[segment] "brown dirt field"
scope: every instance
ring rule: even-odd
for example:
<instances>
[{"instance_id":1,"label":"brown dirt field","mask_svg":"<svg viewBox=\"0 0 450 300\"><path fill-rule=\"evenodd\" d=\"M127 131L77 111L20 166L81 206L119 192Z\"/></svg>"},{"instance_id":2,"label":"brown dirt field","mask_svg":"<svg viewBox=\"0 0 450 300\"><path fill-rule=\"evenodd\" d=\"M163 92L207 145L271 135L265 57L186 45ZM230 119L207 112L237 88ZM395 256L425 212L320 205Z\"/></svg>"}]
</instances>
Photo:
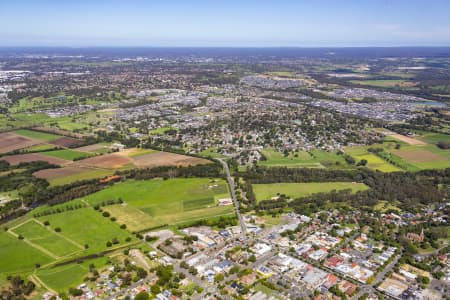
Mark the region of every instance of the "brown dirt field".
<instances>
[{"instance_id":1,"label":"brown dirt field","mask_svg":"<svg viewBox=\"0 0 450 300\"><path fill-rule=\"evenodd\" d=\"M132 163L133 161L129 158L125 157L115 154L104 154L106 155L102 155L89 158L78 161L74 163L78 166L84 166L102 168L112 169L121 168L128 164Z\"/></svg>"},{"instance_id":2,"label":"brown dirt field","mask_svg":"<svg viewBox=\"0 0 450 300\"><path fill-rule=\"evenodd\" d=\"M73 147L78 145L82 143L83 142L82 140L69 137L63 137L59 138L48 143L58 146L67 147Z\"/></svg>"},{"instance_id":3,"label":"brown dirt field","mask_svg":"<svg viewBox=\"0 0 450 300\"><path fill-rule=\"evenodd\" d=\"M26 137L17 135L13 133L7 132L9 133L0 133L0 153L5 153L20 149L25 148L43 143L41 141Z\"/></svg>"},{"instance_id":4,"label":"brown dirt field","mask_svg":"<svg viewBox=\"0 0 450 300\"><path fill-rule=\"evenodd\" d=\"M401 157L409 162L413 163L428 162L441 161L446 158L430 151L424 150L411 151L405 150L396 150L398 151L393 151L394 153L395 154Z\"/></svg>"},{"instance_id":5,"label":"brown dirt field","mask_svg":"<svg viewBox=\"0 0 450 300\"><path fill-rule=\"evenodd\" d=\"M38 171L32 174L36 177L47 179L53 179L55 178L68 176L84 172L91 170L91 169L84 167L72 166L67 167L54 169L46 169Z\"/></svg>"},{"instance_id":6,"label":"brown dirt field","mask_svg":"<svg viewBox=\"0 0 450 300\"><path fill-rule=\"evenodd\" d=\"M426 145L426 143L420 140L402 135L400 134L392 133L388 133L388 135L393 137L399 140L409 144L412 145Z\"/></svg>"},{"instance_id":7,"label":"brown dirt field","mask_svg":"<svg viewBox=\"0 0 450 300\"><path fill-rule=\"evenodd\" d=\"M54 157L47 156L37 153L29 153L27 154L23 154L7 156L1 157L0 159L5 160L12 165L16 165L22 162L43 161L45 161L52 164L61 165L66 164L72 162L70 161Z\"/></svg>"},{"instance_id":8,"label":"brown dirt field","mask_svg":"<svg viewBox=\"0 0 450 300\"><path fill-rule=\"evenodd\" d=\"M193 157L177 154L165 152L157 152L155 153L146 154L141 156L133 157L133 160L136 165L141 168L147 168L163 166L183 166L194 165L207 164L211 163L209 160Z\"/></svg>"}]
</instances>

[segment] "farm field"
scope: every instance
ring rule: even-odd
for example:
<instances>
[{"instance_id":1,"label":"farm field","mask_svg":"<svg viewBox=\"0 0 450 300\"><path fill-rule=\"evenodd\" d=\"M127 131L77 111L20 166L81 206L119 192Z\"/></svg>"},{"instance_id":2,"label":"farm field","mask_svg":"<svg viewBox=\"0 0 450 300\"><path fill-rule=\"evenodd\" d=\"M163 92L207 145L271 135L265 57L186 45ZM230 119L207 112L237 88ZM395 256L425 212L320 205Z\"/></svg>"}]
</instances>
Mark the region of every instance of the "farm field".
<instances>
[{"instance_id":1,"label":"farm field","mask_svg":"<svg viewBox=\"0 0 450 300\"><path fill-rule=\"evenodd\" d=\"M69 161L61 158L44 155L40 153L25 153L27 154L22 154L5 156L1 157L1 159L6 161L10 164L12 165L16 165L20 163L23 163L35 161L45 161L52 164L61 165L71 162Z\"/></svg>"},{"instance_id":2,"label":"farm field","mask_svg":"<svg viewBox=\"0 0 450 300\"><path fill-rule=\"evenodd\" d=\"M167 224L171 224L188 220L200 219L215 216L231 213L234 209L230 206L220 207L216 206L217 200L221 198L229 198L228 187L223 179L193 178L187 179L177 179L163 180L159 179L142 181L130 181L118 183L106 189L85 197L86 200L92 205L98 204L108 200L121 198L129 206L140 210L152 218L145 218L143 226L147 228ZM128 208L113 217L125 219L130 218L137 214L136 210Z\"/></svg>"},{"instance_id":3,"label":"farm field","mask_svg":"<svg viewBox=\"0 0 450 300\"><path fill-rule=\"evenodd\" d=\"M70 137L62 137L57 139L49 142L51 143L51 144L62 147L74 147L83 143L83 140L78 139Z\"/></svg>"},{"instance_id":4,"label":"farm field","mask_svg":"<svg viewBox=\"0 0 450 300\"><path fill-rule=\"evenodd\" d=\"M71 161L83 158L86 158L90 156L90 154L85 152L76 151L67 149L62 149L64 150L59 150L42 152L43 155L54 157L66 160L71 160Z\"/></svg>"},{"instance_id":5,"label":"farm field","mask_svg":"<svg viewBox=\"0 0 450 300\"><path fill-rule=\"evenodd\" d=\"M116 153L111 154L107 154L88 158L75 162L74 165L79 166L94 167L98 168L111 169L117 169L124 168L128 166L134 166L132 160L125 156L120 155Z\"/></svg>"},{"instance_id":6,"label":"farm field","mask_svg":"<svg viewBox=\"0 0 450 300\"><path fill-rule=\"evenodd\" d=\"M15 133L19 135L35 139L47 142L59 139L61 136L49 133L38 131L23 129L19 130L16 130Z\"/></svg>"},{"instance_id":7,"label":"farm field","mask_svg":"<svg viewBox=\"0 0 450 300\"><path fill-rule=\"evenodd\" d=\"M133 155L132 158L134 163L137 167L144 168L149 168L161 166L183 166L196 165L207 164L211 163L210 161L205 159L194 157L184 155L158 151L149 153L141 155Z\"/></svg>"},{"instance_id":8,"label":"farm field","mask_svg":"<svg viewBox=\"0 0 450 300\"><path fill-rule=\"evenodd\" d=\"M14 233L20 235L24 237L26 241L30 242L32 246L36 246L37 250L41 248L57 257L65 256L84 249L82 246L77 244L76 243L65 238L61 235L53 231L55 227L49 228L53 226L46 227L43 225L32 219L31 220L16 227L10 230Z\"/></svg>"},{"instance_id":9,"label":"farm field","mask_svg":"<svg viewBox=\"0 0 450 300\"><path fill-rule=\"evenodd\" d=\"M439 148L436 144L441 141L446 141L450 139L449 135L425 132L419 132L418 135L413 138L401 135L393 134L389 134L388 137L384 143L373 145L376 148L383 148L391 161L404 170L411 171L418 171L424 169L441 169L450 167L450 151ZM399 148L395 146L398 144Z\"/></svg>"},{"instance_id":10,"label":"farm field","mask_svg":"<svg viewBox=\"0 0 450 300\"><path fill-rule=\"evenodd\" d=\"M105 145L99 144L92 144L94 145L90 145L77 148L73 149L73 150L77 151L94 153L103 154L110 152L111 152L111 149Z\"/></svg>"},{"instance_id":11,"label":"farm field","mask_svg":"<svg viewBox=\"0 0 450 300\"><path fill-rule=\"evenodd\" d=\"M284 183L262 184L253 184L253 188L256 198L258 202L262 200L269 200L273 197L275 197L279 194L284 194L289 197L296 198L322 192L326 193L335 190L351 189L353 193L354 192L361 191L368 189L368 187L362 183L344 182L319 182L315 183Z\"/></svg>"},{"instance_id":12,"label":"farm field","mask_svg":"<svg viewBox=\"0 0 450 300\"><path fill-rule=\"evenodd\" d=\"M51 186L62 185L70 183L79 180L86 180L98 178L101 178L112 175L115 172L112 170L91 168L85 167L72 166L68 166L62 168L41 170L32 174L36 177L45 179L49 182Z\"/></svg>"},{"instance_id":13,"label":"farm field","mask_svg":"<svg viewBox=\"0 0 450 300\"><path fill-rule=\"evenodd\" d=\"M450 167L450 151L441 149L436 146L431 144L428 144L424 146L403 146L397 150L390 150L396 155L408 163L420 169L442 169Z\"/></svg>"},{"instance_id":14,"label":"farm field","mask_svg":"<svg viewBox=\"0 0 450 300\"><path fill-rule=\"evenodd\" d=\"M6 132L8 133L0 133L0 153L7 153L12 151L21 149L41 144L41 141L27 137L16 134L11 132Z\"/></svg>"}]
</instances>

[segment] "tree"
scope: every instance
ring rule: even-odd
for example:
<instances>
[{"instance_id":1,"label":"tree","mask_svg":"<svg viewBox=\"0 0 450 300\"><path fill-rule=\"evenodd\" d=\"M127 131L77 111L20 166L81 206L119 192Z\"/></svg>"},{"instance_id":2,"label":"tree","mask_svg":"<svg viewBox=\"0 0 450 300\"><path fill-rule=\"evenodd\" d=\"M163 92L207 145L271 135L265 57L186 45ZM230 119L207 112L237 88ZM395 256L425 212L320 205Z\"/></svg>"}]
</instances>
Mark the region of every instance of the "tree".
<instances>
[{"instance_id":1,"label":"tree","mask_svg":"<svg viewBox=\"0 0 450 300\"><path fill-rule=\"evenodd\" d=\"M137 300L148 300L150 298L148 293L146 292L141 292L137 294L134 299Z\"/></svg>"},{"instance_id":2,"label":"tree","mask_svg":"<svg viewBox=\"0 0 450 300\"><path fill-rule=\"evenodd\" d=\"M155 295L160 293L160 287L157 285L152 285L151 288L152 295L153 294Z\"/></svg>"}]
</instances>

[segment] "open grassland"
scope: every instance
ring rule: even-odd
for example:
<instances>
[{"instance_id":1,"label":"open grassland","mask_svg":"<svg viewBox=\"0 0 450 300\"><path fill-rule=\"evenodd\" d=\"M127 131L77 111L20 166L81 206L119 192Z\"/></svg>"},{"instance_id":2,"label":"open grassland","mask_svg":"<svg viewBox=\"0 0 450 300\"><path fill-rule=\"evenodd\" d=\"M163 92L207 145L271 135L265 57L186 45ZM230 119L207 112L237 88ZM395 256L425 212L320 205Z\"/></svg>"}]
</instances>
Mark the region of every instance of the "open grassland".
<instances>
[{"instance_id":1,"label":"open grassland","mask_svg":"<svg viewBox=\"0 0 450 300\"><path fill-rule=\"evenodd\" d=\"M378 211L382 212L383 213L385 212L394 210L398 212L401 212L401 209L399 208L394 204L390 202L384 201L379 201L373 208Z\"/></svg>"},{"instance_id":2,"label":"open grassland","mask_svg":"<svg viewBox=\"0 0 450 300\"><path fill-rule=\"evenodd\" d=\"M61 138L61 136L49 133L38 131L32 130L22 129L20 130L16 130L15 133L19 135L47 142L55 140Z\"/></svg>"},{"instance_id":3,"label":"open grassland","mask_svg":"<svg viewBox=\"0 0 450 300\"><path fill-rule=\"evenodd\" d=\"M81 263L64 265L56 267L37 270L36 276L47 286L53 290L57 292L64 292L71 288L76 287L83 282L84 278L88 275L89 271L89 265L93 264L97 270L98 269L104 267L109 259L105 257L101 257L96 259L86 260Z\"/></svg>"},{"instance_id":4,"label":"open grassland","mask_svg":"<svg viewBox=\"0 0 450 300\"><path fill-rule=\"evenodd\" d=\"M279 194L283 194L287 196L292 198L296 198L309 195L316 193L327 193L333 190L338 190L351 189L354 193L358 191L362 191L368 189L367 186L361 183L347 182L316 182L314 183L284 183L262 184L253 184L254 193L255 193L257 201L265 200L269 200Z\"/></svg>"},{"instance_id":5,"label":"open grassland","mask_svg":"<svg viewBox=\"0 0 450 300\"><path fill-rule=\"evenodd\" d=\"M89 153L71 150L67 149L63 149L65 150L59 150L42 152L43 155L54 157L66 160L71 160L71 161L89 157L90 155Z\"/></svg>"},{"instance_id":6,"label":"open grassland","mask_svg":"<svg viewBox=\"0 0 450 300\"><path fill-rule=\"evenodd\" d=\"M150 227L149 224L153 224L154 221L153 218L141 210L125 203L121 204L113 205L103 207L103 210L108 212L117 219L118 224L126 224L128 229L133 232L134 231L140 231Z\"/></svg>"},{"instance_id":7,"label":"open grassland","mask_svg":"<svg viewBox=\"0 0 450 300\"><path fill-rule=\"evenodd\" d=\"M35 247L39 249L42 248L58 257L66 256L73 253L77 251L83 250L83 247L55 232L51 228L47 228L43 225L34 220L31 220L11 230L15 233L22 236Z\"/></svg>"},{"instance_id":8,"label":"open grassland","mask_svg":"<svg viewBox=\"0 0 450 300\"><path fill-rule=\"evenodd\" d=\"M198 155L205 157L220 158L224 159L227 158L226 156L222 154L215 151L213 147L212 147L198 153Z\"/></svg>"},{"instance_id":9,"label":"open grassland","mask_svg":"<svg viewBox=\"0 0 450 300\"><path fill-rule=\"evenodd\" d=\"M118 183L106 189L85 197L85 198L91 205L100 204L105 201L120 198L126 202L128 206L138 209L147 214L151 218L138 217L141 219L143 227L147 228L165 224L170 224L187 220L191 220L226 214L232 212L232 207L216 207L217 199L229 197L228 188L225 181L220 179L194 178L187 179L177 179L163 180L159 179L142 181L130 181ZM125 220L141 214L135 210L128 208L113 216Z\"/></svg>"},{"instance_id":10,"label":"open grassland","mask_svg":"<svg viewBox=\"0 0 450 300\"><path fill-rule=\"evenodd\" d=\"M101 213L89 207L40 217L38 219L40 222L49 221L53 229L57 227L61 228L61 235L70 240L75 242L80 245L87 245L90 247L84 252L91 253L95 253L109 249L107 248L106 243L116 237L120 241L120 245L126 244L125 239L129 237L133 240L135 240L127 231L119 228L119 224L112 221L108 218L103 217Z\"/></svg>"},{"instance_id":11,"label":"open grassland","mask_svg":"<svg viewBox=\"0 0 450 300\"><path fill-rule=\"evenodd\" d=\"M294 154L290 153L287 157L281 152L277 151L273 149L266 149L261 151L266 159L262 161L258 162L259 165L271 167L279 167L279 166L307 168L323 168L323 166L313 158L310 154L305 151L300 151Z\"/></svg>"},{"instance_id":12,"label":"open grassland","mask_svg":"<svg viewBox=\"0 0 450 300\"><path fill-rule=\"evenodd\" d=\"M436 144L439 142L450 141L450 135L438 133L426 132L424 133L423 133L418 137L419 139L424 141L429 144Z\"/></svg>"},{"instance_id":13,"label":"open grassland","mask_svg":"<svg viewBox=\"0 0 450 300\"><path fill-rule=\"evenodd\" d=\"M323 167L332 168L352 168L346 162L343 156L339 155L335 152L319 150L304 151L290 152L288 156L286 156L281 152L269 148L261 151L266 159L257 163L260 165L270 167L279 167L283 166L297 168L325 168Z\"/></svg>"},{"instance_id":14,"label":"open grassland","mask_svg":"<svg viewBox=\"0 0 450 300\"><path fill-rule=\"evenodd\" d=\"M43 265L52 261L52 258L35 248L31 246L24 241L19 239L11 234L2 230L0 233L0 273L3 274L25 272L34 270L36 264L40 264Z\"/></svg>"},{"instance_id":15,"label":"open grassland","mask_svg":"<svg viewBox=\"0 0 450 300\"><path fill-rule=\"evenodd\" d=\"M391 164L379 157L367 151L368 147L364 146L359 146L357 147L346 147L345 152L354 158L358 162L364 159L367 160L367 167L373 170L378 170L384 172L390 172L401 171L403 170Z\"/></svg>"}]
</instances>

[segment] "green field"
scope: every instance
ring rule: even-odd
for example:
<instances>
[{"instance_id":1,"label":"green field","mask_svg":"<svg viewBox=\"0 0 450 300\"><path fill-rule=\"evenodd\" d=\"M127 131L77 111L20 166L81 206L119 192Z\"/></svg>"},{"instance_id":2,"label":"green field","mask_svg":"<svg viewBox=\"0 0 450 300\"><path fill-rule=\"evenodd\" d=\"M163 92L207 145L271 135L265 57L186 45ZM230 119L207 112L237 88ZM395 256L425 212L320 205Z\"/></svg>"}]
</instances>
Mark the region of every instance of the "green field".
<instances>
[{"instance_id":1,"label":"green field","mask_svg":"<svg viewBox=\"0 0 450 300\"><path fill-rule=\"evenodd\" d=\"M47 144L41 144L33 146L32 146L23 150L27 151L31 151L35 152L51 150L51 149L55 149L56 147L55 145Z\"/></svg>"},{"instance_id":2,"label":"green field","mask_svg":"<svg viewBox=\"0 0 450 300\"><path fill-rule=\"evenodd\" d=\"M59 150L42 152L43 155L50 156L67 160L76 160L84 158L91 156L89 153L72 150L66 149L62 149L64 150Z\"/></svg>"},{"instance_id":3,"label":"green field","mask_svg":"<svg viewBox=\"0 0 450 300\"><path fill-rule=\"evenodd\" d=\"M391 150L391 152L405 162L414 166L419 170L428 169L442 169L450 167L450 151L441 149L436 146L432 144L428 144L423 146L404 145L398 150Z\"/></svg>"},{"instance_id":4,"label":"green field","mask_svg":"<svg viewBox=\"0 0 450 300\"><path fill-rule=\"evenodd\" d=\"M80 264L70 264L52 268L37 270L36 276L47 286L57 292L66 292L69 288L73 287L74 288L81 284L86 276L89 272L89 265L93 263L96 268L101 268L106 265L108 259L105 257L95 259L82 261L84 262Z\"/></svg>"},{"instance_id":5,"label":"green field","mask_svg":"<svg viewBox=\"0 0 450 300\"><path fill-rule=\"evenodd\" d=\"M358 162L364 159L368 162L366 166L367 167L374 170L378 170L384 172L390 172L401 171L403 170L387 162L381 158L367 151L368 147L364 146L360 146L356 147L346 147L345 152L354 158Z\"/></svg>"},{"instance_id":6,"label":"green field","mask_svg":"<svg viewBox=\"0 0 450 300\"><path fill-rule=\"evenodd\" d=\"M11 230L16 234L21 235L29 242L34 245L39 249L41 247L54 255L59 257L68 255L78 251L83 250L83 248L81 245L77 245L76 243L65 238L61 235L54 232L51 228L47 228L34 220L31 220Z\"/></svg>"},{"instance_id":7,"label":"green field","mask_svg":"<svg viewBox=\"0 0 450 300\"><path fill-rule=\"evenodd\" d=\"M52 261L52 258L44 253L29 245L24 241L19 239L11 234L2 230L0 233L0 275L13 273L33 271L37 263L43 265Z\"/></svg>"},{"instance_id":8,"label":"green field","mask_svg":"<svg viewBox=\"0 0 450 300\"><path fill-rule=\"evenodd\" d=\"M166 131L175 129L171 127L162 127L160 128L154 129L149 131L149 134L156 135L163 135Z\"/></svg>"},{"instance_id":9,"label":"green field","mask_svg":"<svg viewBox=\"0 0 450 300\"><path fill-rule=\"evenodd\" d=\"M172 224L189 220L194 220L232 213L233 207L220 207L216 206L217 199L229 197L228 188L225 181L221 179L193 178L187 179L177 179L163 180L159 179L142 181L130 181L118 183L106 189L85 197L88 202L93 205L98 204L111 199L116 199L120 198L126 202L128 206L140 210L152 218L142 219L141 225L146 228L167 224ZM124 211L115 217L126 219L140 213L134 211ZM210 199L207 203L205 199ZM187 210L185 206L189 206Z\"/></svg>"},{"instance_id":10,"label":"green field","mask_svg":"<svg viewBox=\"0 0 450 300\"><path fill-rule=\"evenodd\" d=\"M279 167L283 166L296 168L325 168L323 167L332 168L352 168L346 162L343 156L339 155L335 152L331 152L320 150L290 152L288 156L286 156L281 152L270 148L260 151L266 159L257 163L260 165L270 167Z\"/></svg>"},{"instance_id":11,"label":"green field","mask_svg":"<svg viewBox=\"0 0 450 300\"><path fill-rule=\"evenodd\" d=\"M48 180L51 186L63 185L71 183L76 181L83 180L87 180L106 177L114 174L114 170L102 169L91 169L86 171L71 175L49 179Z\"/></svg>"},{"instance_id":12,"label":"green field","mask_svg":"<svg viewBox=\"0 0 450 300\"><path fill-rule=\"evenodd\" d=\"M349 147L345 149L346 153L352 156L358 161L361 159L367 159L369 168L386 172L393 171L409 171L413 172L426 169L442 169L450 167L450 150L440 149L436 144L440 141L446 141L450 139L450 135L426 132L418 132L418 136L415 139L428 143L424 145L411 145L405 142L399 140L391 136L387 136L384 142L380 144L376 144L369 147L377 148L382 148L384 151L376 155L367 151L369 146ZM396 145L401 146L398 150Z\"/></svg>"},{"instance_id":13,"label":"green field","mask_svg":"<svg viewBox=\"0 0 450 300\"><path fill-rule=\"evenodd\" d=\"M42 132L38 131L22 129L20 130L16 130L15 133L23 136L40 140L45 141L52 141L62 137L61 136L49 133Z\"/></svg>"},{"instance_id":14,"label":"green field","mask_svg":"<svg viewBox=\"0 0 450 300\"><path fill-rule=\"evenodd\" d=\"M141 210L125 203L126 204L121 204L105 206L103 210L108 212L117 219L117 223L122 224L126 224L128 229L131 231L141 231L149 228L149 224L151 224L154 222L153 218Z\"/></svg>"},{"instance_id":15,"label":"green field","mask_svg":"<svg viewBox=\"0 0 450 300\"><path fill-rule=\"evenodd\" d=\"M273 197L275 197L279 194L284 194L289 197L293 198L297 198L309 195L316 193L325 193L330 192L333 190L337 190L350 189L354 192L361 191L368 189L368 187L362 183L344 182L315 182L313 183L284 183L262 184L253 184L253 188L256 198L258 202L262 200L269 200Z\"/></svg>"},{"instance_id":16,"label":"green field","mask_svg":"<svg viewBox=\"0 0 450 300\"><path fill-rule=\"evenodd\" d=\"M39 217L38 220L42 222L49 221L52 228L60 227L62 229L61 234L64 237L84 246L85 244L89 245L89 249L85 250L86 253L94 253L108 249L106 243L116 237L120 242L119 246L128 243L124 240L128 237L132 237L127 231L119 228L120 224L111 221L107 218L103 217L100 212L95 211L93 208L88 207L45 216ZM132 241L136 241L133 237Z\"/></svg>"}]
</instances>

